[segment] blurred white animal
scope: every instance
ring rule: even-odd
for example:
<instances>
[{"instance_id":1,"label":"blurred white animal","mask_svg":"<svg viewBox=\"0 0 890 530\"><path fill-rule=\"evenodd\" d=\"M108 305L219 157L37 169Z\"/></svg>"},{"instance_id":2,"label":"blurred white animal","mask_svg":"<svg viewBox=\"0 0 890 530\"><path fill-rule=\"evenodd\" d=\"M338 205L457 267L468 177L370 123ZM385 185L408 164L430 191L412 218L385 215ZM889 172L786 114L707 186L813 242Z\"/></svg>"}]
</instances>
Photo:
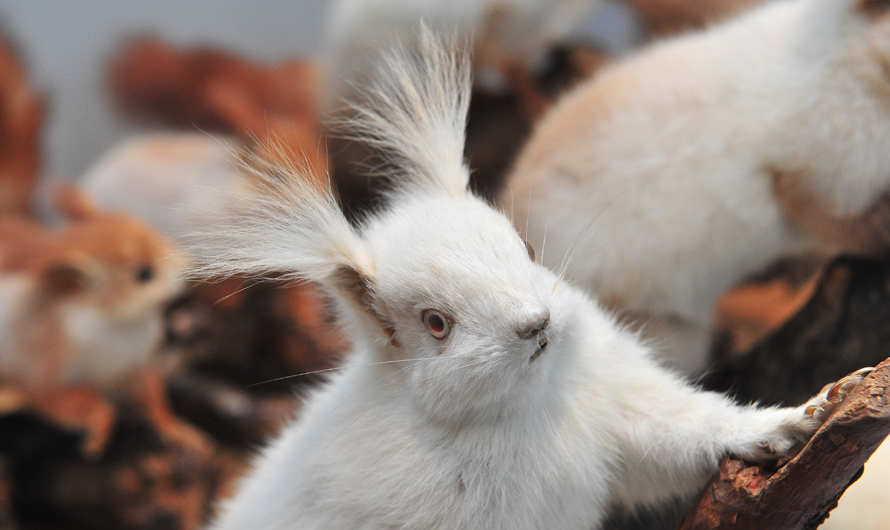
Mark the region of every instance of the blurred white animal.
<instances>
[{"instance_id":1,"label":"blurred white animal","mask_svg":"<svg viewBox=\"0 0 890 530\"><path fill-rule=\"evenodd\" d=\"M564 98L540 124L520 156L501 201L514 215L516 225L532 244L544 246L543 264L564 270L569 279L588 288L610 306L637 315L667 354L666 360L689 374L704 370L713 308L718 297L748 273L805 246L869 250L890 245L890 116L890 8L887 2L855 0L789 0L770 3L740 18L707 31L658 44L631 59L608 68Z\"/></svg>"},{"instance_id":2,"label":"blurred white animal","mask_svg":"<svg viewBox=\"0 0 890 530\"><path fill-rule=\"evenodd\" d=\"M238 196L237 166L238 160L234 141L210 134L169 132L148 134L131 138L117 145L107 153L80 178L79 185L100 207L133 214L151 225L173 241L182 244L189 234L212 227L232 206L232 200Z\"/></svg>"},{"instance_id":3,"label":"blurred white animal","mask_svg":"<svg viewBox=\"0 0 890 530\"><path fill-rule=\"evenodd\" d=\"M590 14L602 0L340 0L332 7L327 30L327 76L322 105L326 112L334 111L373 75L380 52L399 42L412 47L417 25L421 19L435 28L457 28L460 33L474 38L476 65L492 88L504 83L497 73L509 65L527 65L551 45L565 38L585 22Z\"/></svg>"},{"instance_id":4,"label":"blurred white animal","mask_svg":"<svg viewBox=\"0 0 890 530\"><path fill-rule=\"evenodd\" d=\"M771 3L725 25L659 44L605 71L570 94L542 121L520 157L501 202L514 213L516 226L533 244L547 245L542 257L544 265L564 269L567 277L601 296L608 305L636 316L672 365L692 374L705 370L713 309L718 297L747 274L802 247L858 251L887 250L890 236L890 3L882 0L788 0ZM883 448L869 462L865 476L848 491L824 528L871 530L890 529L890 492L885 478L890 471L890 448Z\"/></svg>"},{"instance_id":5,"label":"blurred white animal","mask_svg":"<svg viewBox=\"0 0 890 530\"><path fill-rule=\"evenodd\" d=\"M755 461L786 456L813 433L838 401L822 394L799 408L761 408L737 405L723 395L698 390L657 364L635 335L624 330L588 296L535 262L534 255L504 216L467 191L468 175L462 156L470 77L467 56L423 31L416 51L393 51L370 93L370 103L355 110L358 131L388 154L393 170L390 206L356 230L347 223L329 189L310 176L254 160L251 174L266 186L251 211L216 229L215 243L201 250L205 274L291 271L292 277L317 281L337 298L354 350L342 372L307 401L300 418L274 442L212 528L222 530L261 528L269 530L350 528L597 529L609 505L622 505L631 509L698 493L727 451ZM859 372L838 383L831 392L844 394L863 376Z\"/></svg>"}]
</instances>

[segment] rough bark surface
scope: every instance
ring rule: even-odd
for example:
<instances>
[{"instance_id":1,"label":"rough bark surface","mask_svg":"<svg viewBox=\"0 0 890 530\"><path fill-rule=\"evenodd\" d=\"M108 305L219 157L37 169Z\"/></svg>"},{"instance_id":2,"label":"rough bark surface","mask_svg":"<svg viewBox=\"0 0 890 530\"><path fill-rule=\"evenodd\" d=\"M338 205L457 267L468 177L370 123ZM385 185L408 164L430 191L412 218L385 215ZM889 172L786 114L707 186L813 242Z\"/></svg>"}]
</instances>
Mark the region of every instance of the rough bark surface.
<instances>
[{"instance_id":1,"label":"rough bark surface","mask_svg":"<svg viewBox=\"0 0 890 530\"><path fill-rule=\"evenodd\" d=\"M793 278L793 272L786 267L767 279L758 279L748 284L751 289L769 290L775 282L786 282L790 292L799 289L811 291L811 295L793 315L773 329L764 330L753 344L733 339L731 329L723 332L725 338L713 353L714 364L704 384L710 389L728 391L742 401L792 405L806 401L824 385L864 366L873 366L890 356L890 262L875 259L854 257L838 257L819 269L812 282ZM765 313L777 305L767 294L760 307L752 301L753 309ZM736 323L733 327L737 329L742 326ZM792 292L787 299L795 298Z\"/></svg>"},{"instance_id":2,"label":"rough bark surface","mask_svg":"<svg viewBox=\"0 0 890 530\"><path fill-rule=\"evenodd\" d=\"M809 530L817 528L826 517L846 488L858 478L865 462L890 432L890 360L886 360L861 382L797 456L774 473L762 466L752 466L731 458L726 458L696 506L683 521L680 530L763 530Z\"/></svg>"}]
</instances>

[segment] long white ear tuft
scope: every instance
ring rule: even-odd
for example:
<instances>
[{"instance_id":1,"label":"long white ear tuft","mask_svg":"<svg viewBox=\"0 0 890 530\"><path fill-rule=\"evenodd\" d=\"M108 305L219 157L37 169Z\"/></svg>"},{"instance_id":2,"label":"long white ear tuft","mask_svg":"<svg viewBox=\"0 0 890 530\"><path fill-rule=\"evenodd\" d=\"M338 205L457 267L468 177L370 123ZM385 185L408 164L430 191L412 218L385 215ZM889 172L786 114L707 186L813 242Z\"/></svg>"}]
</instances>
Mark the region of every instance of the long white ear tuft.
<instances>
[{"instance_id":1,"label":"long white ear tuft","mask_svg":"<svg viewBox=\"0 0 890 530\"><path fill-rule=\"evenodd\" d=\"M454 34L448 37L437 35L421 23L415 49L400 46L382 55L381 63L365 100L351 103L350 118L340 123L351 136L378 149L383 157L386 175L394 180L395 187L408 191L461 196L466 193L469 176L463 157L466 123L471 91L471 61L468 42L463 42Z\"/></svg>"},{"instance_id":2,"label":"long white ear tuft","mask_svg":"<svg viewBox=\"0 0 890 530\"><path fill-rule=\"evenodd\" d=\"M362 277L370 277L373 267L362 242L347 222L334 197L328 179L317 176L304 165L280 163L283 157L258 154L244 154L240 168L244 176L243 186L229 203L231 211L221 213L221 223L212 229L191 236L188 250L197 265L192 273L196 276L256 275L273 272L288 277L314 281L340 290L344 268Z\"/></svg>"}]
</instances>

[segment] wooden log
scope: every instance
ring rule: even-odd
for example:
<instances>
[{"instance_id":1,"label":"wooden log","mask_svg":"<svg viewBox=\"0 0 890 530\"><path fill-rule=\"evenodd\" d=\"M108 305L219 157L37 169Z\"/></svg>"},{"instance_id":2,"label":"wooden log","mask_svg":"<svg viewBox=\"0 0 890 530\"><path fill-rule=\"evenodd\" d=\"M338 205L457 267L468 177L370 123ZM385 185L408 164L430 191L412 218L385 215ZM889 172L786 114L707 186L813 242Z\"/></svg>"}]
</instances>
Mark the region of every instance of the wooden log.
<instances>
[{"instance_id":1,"label":"wooden log","mask_svg":"<svg viewBox=\"0 0 890 530\"><path fill-rule=\"evenodd\" d=\"M841 495L861 474L864 463L890 432L890 358L861 382L797 456L774 473L766 466L754 466L730 457L726 458L694 508L683 521L680 530L763 530L815 530L835 506Z\"/></svg>"},{"instance_id":2,"label":"wooden log","mask_svg":"<svg viewBox=\"0 0 890 530\"><path fill-rule=\"evenodd\" d=\"M9 476L7 459L0 457L0 530L14 530L18 528L14 521L12 505L12 484Z\"/></svg>"}]
</instances>

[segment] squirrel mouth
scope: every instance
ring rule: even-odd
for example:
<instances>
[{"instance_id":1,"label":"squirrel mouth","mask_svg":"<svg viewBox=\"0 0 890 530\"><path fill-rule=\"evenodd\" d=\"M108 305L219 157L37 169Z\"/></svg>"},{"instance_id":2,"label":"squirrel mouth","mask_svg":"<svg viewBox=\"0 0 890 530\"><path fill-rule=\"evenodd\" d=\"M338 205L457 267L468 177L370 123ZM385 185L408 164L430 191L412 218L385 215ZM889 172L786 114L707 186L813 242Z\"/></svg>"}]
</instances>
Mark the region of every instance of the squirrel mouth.
<instances>
[{"instance_id":1,"label":"squirrel mouth","mask_svg":"<svg viewBox=\"0 0 890 530\"><path fill-rule=\"evenodd\" d=\"M537 348L531 356L529 360L529 364L533 362L539 358L548 344L547 339L543 337L539 337Z\"/></svg>"}]
</instances>

